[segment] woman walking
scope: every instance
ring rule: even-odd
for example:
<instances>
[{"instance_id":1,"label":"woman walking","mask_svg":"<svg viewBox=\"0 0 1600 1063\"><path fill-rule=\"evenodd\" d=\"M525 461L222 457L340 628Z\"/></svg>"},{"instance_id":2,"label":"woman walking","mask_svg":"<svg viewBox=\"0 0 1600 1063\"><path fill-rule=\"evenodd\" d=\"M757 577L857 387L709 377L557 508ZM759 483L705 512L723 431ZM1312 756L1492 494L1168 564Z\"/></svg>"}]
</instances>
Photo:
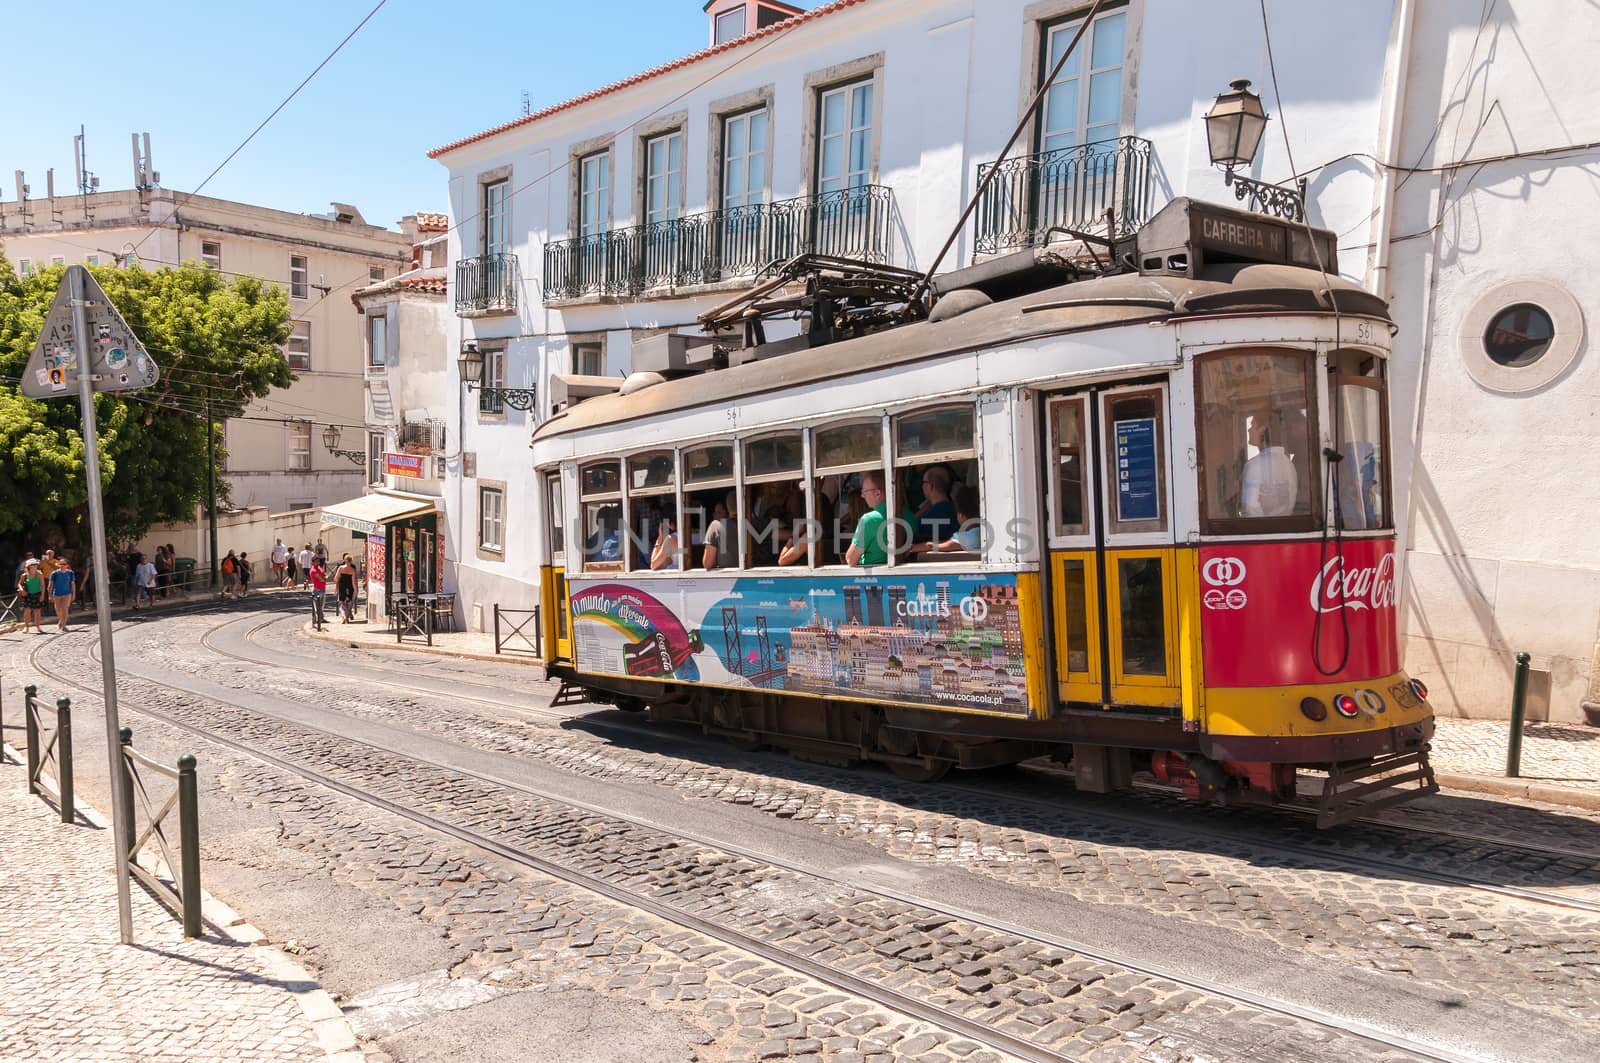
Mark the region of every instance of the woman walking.
<instances>
[{"instance_id":1,"label":"woman walking","mask_svg":"<svg viewBox=\"0 0 1600 1063\"><path fill-rule=\"evenodd\" d=\"M22 610L23 632L27 632L31 614L32 626L37 632L42 634L41 617L45 587L39 561L30 557L25 563L24 570L17 583L16 589L21 598Z\"/></svg>"},{"instance_id":2,"label":"woman walking","mask_svg":"<svg viewBox=\"0 0 1600 1063\"><path fill-rule=\"evenodd\" d=\"M252 567L245 552L241 551L237 560L237 564L239 579L239 597L247 596L252 571Z\"/></svg>"},{"instance_id":3,"label":"woman walking","mask_svg":"<svg viewBox=\"0 0 1600 1063\"><path fill-rule=\"evenodd\" d=\"M48 578L52 603L54 607L58 624L58 632L67 632L68 612L76 594L76 575L73 571L69 562L64 555Z\"/></svg>"},{"instance_id":4,"label":"woman walking","mask_svg":"<svg viewBox=\"0 0 1600 1063\"><path fill-rule=\"evenodd\" d=\"M349 553L345 553L336 572L336 584L338 604L342 622L347 624L353 622L353 612L356 594L358 572Z\"/></svg>"}]
</instances>

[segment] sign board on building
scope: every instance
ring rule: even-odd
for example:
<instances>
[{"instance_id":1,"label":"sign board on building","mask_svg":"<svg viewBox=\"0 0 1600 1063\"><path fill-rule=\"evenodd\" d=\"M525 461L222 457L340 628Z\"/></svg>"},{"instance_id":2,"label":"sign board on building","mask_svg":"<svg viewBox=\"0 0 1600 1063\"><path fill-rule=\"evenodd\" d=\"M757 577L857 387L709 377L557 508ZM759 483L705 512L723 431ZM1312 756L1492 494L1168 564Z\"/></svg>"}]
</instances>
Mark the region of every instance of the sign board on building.
<instances>
[{"instance_id":1,"label":"sign board on building","mask_svg":"<svg viewBox=\"0 0 1600 1063\"><path fill-rule=\"evenodd\" d=\"M86 347L94 392L112 392L151 387L160 377L155 363L92 276L84 269L82 273L86 334L82 344L74 332L73 308L67 277L63 278L22 376L21 391L31 398L63 397L76 392L78 359Z\"/></svg>"},{"instance_id":2,"label":"sign board on building","mask_svg":"<svg viewBox=\"0 0 1600 1063\"><path fill-rule=\"evenodd\" d=\"M385 474L411 478L423 478L427 475L424 470L425 456L389 452L385 452Z\"/></svg>"}]
</instances>

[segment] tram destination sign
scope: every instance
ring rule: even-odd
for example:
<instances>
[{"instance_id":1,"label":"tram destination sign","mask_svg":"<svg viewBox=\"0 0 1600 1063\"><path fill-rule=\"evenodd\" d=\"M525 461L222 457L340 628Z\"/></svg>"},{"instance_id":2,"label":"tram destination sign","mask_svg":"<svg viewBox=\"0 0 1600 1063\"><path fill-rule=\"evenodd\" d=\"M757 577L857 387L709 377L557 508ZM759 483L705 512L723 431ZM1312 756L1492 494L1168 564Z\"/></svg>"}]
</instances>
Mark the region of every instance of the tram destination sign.
<instances>
[{"instance_id":1,"label":"tram destination sign","mask_svg":"<svg viewBox=\"0 0 1600 1063\"><path fill-rule=\"evenodd\" d=\"M1182 197L1161 210L1138 234L1139 261L1167 261L1181 253L1185 265L1179 271L1194 277L1209 262L1255 262L1337 270L1335 242L1331 232L1288 221Z\"/></svg>"}]
</instances>

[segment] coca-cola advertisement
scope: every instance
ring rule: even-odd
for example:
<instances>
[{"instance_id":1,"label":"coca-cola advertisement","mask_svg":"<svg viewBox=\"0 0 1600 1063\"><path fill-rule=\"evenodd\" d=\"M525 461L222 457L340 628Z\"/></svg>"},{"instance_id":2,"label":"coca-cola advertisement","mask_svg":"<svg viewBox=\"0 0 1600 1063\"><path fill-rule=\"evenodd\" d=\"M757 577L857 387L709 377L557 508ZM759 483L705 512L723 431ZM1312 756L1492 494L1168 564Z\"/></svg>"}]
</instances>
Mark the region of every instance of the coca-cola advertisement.
<instances>
[{"instance_id":1,"label":"coca-cola advertisement","mask_svg":"<svg viewBox=\"0 0 1600 1063\"><path fill-rule=\"evenodd\" d=\"M1209 686L1246 687L1333 683L1383 677L1399 671L1397 608L1398 594L1393 539L1211 545L1200 550L1201 629L1205 678Z\"/></svg>"}]
</instances>

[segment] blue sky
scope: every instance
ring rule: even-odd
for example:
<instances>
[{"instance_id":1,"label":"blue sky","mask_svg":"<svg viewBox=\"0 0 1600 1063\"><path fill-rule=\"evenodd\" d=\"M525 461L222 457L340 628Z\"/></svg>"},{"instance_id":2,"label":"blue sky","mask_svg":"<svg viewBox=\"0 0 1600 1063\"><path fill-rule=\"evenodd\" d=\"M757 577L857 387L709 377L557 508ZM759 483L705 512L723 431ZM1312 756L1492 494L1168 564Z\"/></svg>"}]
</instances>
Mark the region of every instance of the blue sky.
<instances>
[{"instance_id":1,"label":"blue sky","mask_svg":"<svg viewBox=\"0 0 1600 1063\"><path fill-rule=\"evenodd\" d=\"M204 189L205 194L300 212L324 212L333 200L353 203L373 223L389 225L417 209L446 209L445 169L425 156L427 150L517 116L525 89L536 109L705 46L710 35L701 0L615 0L561 4L552 0L469 0L453 4L413 0L390 0L333 61ZM148 131L163 187L190 192L371 9L377 0L280 0L266 5L170 0L154 5L85 0L68 8L42 3L7 4L4 35L15 43L0 71L0 199L15 200L13 170L24 169L35 196L44 194L46 168L55 167L57 193L74 191L72 142L81 122L88 131L88 166L106 191L132 186L131 132Z\"/></svg>"}]
</instances>

